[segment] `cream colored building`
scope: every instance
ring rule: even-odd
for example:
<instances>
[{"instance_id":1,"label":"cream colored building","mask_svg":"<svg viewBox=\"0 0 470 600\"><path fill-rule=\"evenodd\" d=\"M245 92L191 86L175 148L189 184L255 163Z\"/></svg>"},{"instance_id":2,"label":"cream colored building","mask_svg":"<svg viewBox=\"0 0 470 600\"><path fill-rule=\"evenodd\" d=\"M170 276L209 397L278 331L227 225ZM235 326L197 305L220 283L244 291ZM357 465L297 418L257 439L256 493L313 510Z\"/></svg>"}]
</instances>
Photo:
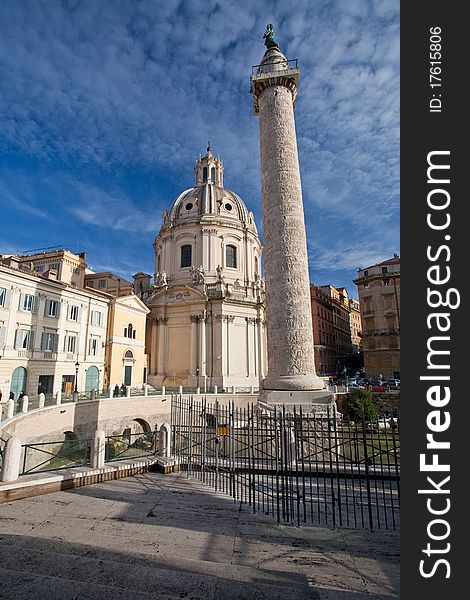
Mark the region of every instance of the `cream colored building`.
<instances>
[{"instance_id":1,"label":"cream colored building","mask_svg":"<svg viewBox=\"0 0 470 600\"><path fill-rule=\"evenodd\" d=\"M142 290L141 282L147 284L147 294L140 293L151 310L148 321L147 346L150 357L149 384L157 386L185 386L206 388L216 386L220 388L258 386L266 371L264 285L261 275L261 246L253 216L239 196L223 187L224 164L208 149L207 154L195 163L195 186L184 190L163 215L162 227L155 241L155 284L149 293L147 275L140 273L136 275L136 289Z\"/></svg>"},{"instance_id":2,"label":"cream colored building","mask_svg":"<svg viewBox=\"0 0 470 600\"><path fill-rule=\"evenodd\" d=\"M61 267L38 272L37 266L41 266L36 260L26 261L19 257L11 256L0 262L0 386L5 400L12 390L16 400L21 391L32 397L43 391L46 395L54 394L60 390L64 393L72 393L76 384L79 391L99 390L103 385L105 361L105 346L109 299L74 286L70 277L78 276L77 272L66 270L66 266L83 271L78 255L76 263L69 262L68 252L63 250ZM58 272L71 282L65 283L55 280ZM50 265L47 258L43 265Z\"/></svg>"},{"instance_id":3,"label":"cream colored building","mask_svg":"<svg viewBox=\"0 0 470 600\"><path fill-rule=\"evenodd\" d=\"M353 353L360 353L362 346L362 329L360 309L360 305L358 301L352 298L349 299L350 317L350 325L351 335L352 349Z\"/></svg>"},{"instance_id":4,"label":"cream colored building","mask_svg":"<svg viewBox=\"0 0 470 600\"><path fill-rule=\"evenodd\" d=\"M400 378L400 258L396 253L393 258L358 271L358 277L354 282L358 287L362 324L362 337L366 377Z\"/></svg>"},{"instance_id":5,"label":"cream colored building","mask_svg":"<svg viewBox=\"0 0 470 600\"><path fill-rule=\"evenodd\" d=\"M133 284L111 272L100 272L96 273L87 269L84 279L84 286L90 288L115 296L125 296L133 294L134 291Z\"/></svg>"},{"instance_id":6,"label":"cream colored building","mask_svg":"<svg viewBox=\"0 0 470 600\"><path fill-rule=\"evenodd\" d=\"M150 311L138 297L132 294L128 296L113 297L110 301L107 342L106 347L106 370L105 385L110 386L123 384L135 387L139 387L146 383L147 377L147 356L145 352L146 318Z\"/></svg>"},{"instance_id":7,"label":"cream colored building","mask_svg":"<svg viewBox=\"0 0 470 600\"><path fill-rule=\"evenodd\" d=\"M87 254L84 252L76 254L66 249L59 249L46 252L38 252L23 256L9 255L15 261L23 268L33 271L38 275L50 280L56 280L75 288L84 289L84 281L86 266ZM8 262L8 258L4 255L0 255L0 259Z\"/></svg>"}]
</instances>

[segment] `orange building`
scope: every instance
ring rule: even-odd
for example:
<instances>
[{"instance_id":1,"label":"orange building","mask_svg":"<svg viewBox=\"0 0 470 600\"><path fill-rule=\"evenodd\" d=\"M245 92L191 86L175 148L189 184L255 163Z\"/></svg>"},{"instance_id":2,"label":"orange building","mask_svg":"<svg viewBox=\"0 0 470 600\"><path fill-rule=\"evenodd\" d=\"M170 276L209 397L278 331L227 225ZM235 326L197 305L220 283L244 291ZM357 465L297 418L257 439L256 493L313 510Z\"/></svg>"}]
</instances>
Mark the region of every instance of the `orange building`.
<instances>
[{"instance_id":1,"label":"orange building","mask_svg":"<svg viewBox=\"0 0 470 600\"><path fill-rule=\"evenodd\" d=\"M350 366L353 349L350 312L351 314L350 302L346 288L336 288L330 285L318 286L311 284L310 288L314 342L315 364L317 373L321 376L340 374L345 366Z\"/></svg>"},{"instance_id":2,"label":"orange building","mask_svg":"<svg viewBox=\"0 0 470 600\"><path fill-rule=\"evenodd\" d=\"M358 277L354 282L358 287L363 329L362 336L365 368L367 377L399 378L400 374L400 258L396 253L393 258L366 268L358 270Z\"/></svg>"}]
</instances>

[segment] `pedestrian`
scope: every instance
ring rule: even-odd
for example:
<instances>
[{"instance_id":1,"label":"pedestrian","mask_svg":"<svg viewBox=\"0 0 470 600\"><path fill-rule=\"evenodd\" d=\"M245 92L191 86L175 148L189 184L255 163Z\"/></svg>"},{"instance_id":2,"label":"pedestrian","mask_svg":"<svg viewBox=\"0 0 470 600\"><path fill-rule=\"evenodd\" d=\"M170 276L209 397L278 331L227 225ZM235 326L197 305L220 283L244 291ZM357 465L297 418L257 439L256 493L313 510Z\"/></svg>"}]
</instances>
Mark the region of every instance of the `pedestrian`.
<instances>
[{"instance_id":1,"label":"pedestrian","mask_svg":"<svg viewBox=\"0 0 470 600\"><path fill-rule=\"evenodd\" d=\"M18 401L21 401L23 398L25 394L24 391L21 391L20 395L19 393Z\"/></svg>"},{"instance_id":2,"label":"pedestrian","mask_svg":"<svg viewBox=\"0 0 470 600\"><path fill-rule=\"evenodd\" d=\"M120 390L118 384L116 384L114 388L113 395L114 397L118 397L120 392Z\"/></svg>"},{"instance_id":3,"label":"pedestrian","mask_svg":"<svg viewBox=\"0 0 470 600\"><path fill-rule=\"evenodd\" d=\"M121 396L126 396L126 387L124 383L123 382L120 389L121 393Z\"/></svg>"},{"instance_id":4,"label":"pedestrian","mask_svg":"<svg viewBox=\"0 0 470 600\"><path fill-rule=\"evenodd\" d=\"M15 396L13 391L10 391L9 396L9 400L13 400L13 401L15 400Z\"/></svg>"},{"instance_id":5,"label":"pedestrian","mask_svg":"<svg viewBox=\"0 0 470 600\"><path fill-rule=\"evenodd\" d=\"M0 389L0 403L2 400L2 392Z\"/></svg>"}]
</instances>

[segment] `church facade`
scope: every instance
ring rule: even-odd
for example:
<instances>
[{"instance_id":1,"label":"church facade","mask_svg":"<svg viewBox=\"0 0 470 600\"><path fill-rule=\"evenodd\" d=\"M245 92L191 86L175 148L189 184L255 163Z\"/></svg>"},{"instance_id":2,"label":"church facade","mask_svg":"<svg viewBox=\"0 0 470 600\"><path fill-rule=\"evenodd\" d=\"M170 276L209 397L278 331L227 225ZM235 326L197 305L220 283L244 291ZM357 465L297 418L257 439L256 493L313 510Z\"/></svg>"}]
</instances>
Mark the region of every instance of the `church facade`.
<instances>
[{"instance_id":1,"label":"church facade","mask_svg":"<svg viewBox=\"0 0 470 600\"><path fill-rule=\"evenodd\" d=\"M149 287L149 277L139 273L135 278L136 293L146 288L145 299L150 311L147 321L147 351L150 356L148 383L156 387L173 387L177 386L226 389L233 386L258 388L266 373L266 360L264 282L261 276L261 261L262 249L253 215L239 196L223 187L224 166L208 147L206 154L195 163L195 185L179 194L168 211L164 211L162 226L154 242L155 258L155 285Z\"/></svg>"}]
</instances>

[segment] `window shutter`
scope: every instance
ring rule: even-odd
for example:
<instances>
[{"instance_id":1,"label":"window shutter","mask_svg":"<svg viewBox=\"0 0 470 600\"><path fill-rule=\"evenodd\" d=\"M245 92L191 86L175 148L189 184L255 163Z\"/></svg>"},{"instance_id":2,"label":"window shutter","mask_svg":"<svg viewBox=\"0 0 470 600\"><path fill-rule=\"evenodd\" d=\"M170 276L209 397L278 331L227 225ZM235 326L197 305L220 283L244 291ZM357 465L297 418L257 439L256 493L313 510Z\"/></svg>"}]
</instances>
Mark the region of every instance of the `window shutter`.
<instances>
[{"instance_id":1,"label":"window shutter","mask_svg":"<svg viewBox=\"0 0 470 600\"><path fill-rule=\"evenodd\" d=\"M58 348L58 334L54 334L53 339L52 350L55 352L57 352Z\"/></svg>"},{"instance_id":2,"label":"window shutter","mask_svg":"<svg viewBox=\"0 0 470 600\"><path fill-rule=\"evenodd\" d=\"M20 293L19 299L19 303L18 308L19 310L23 310L24 300L24 294L22 293Z\"/></svg>"},{"instance_id":3,"label":"window shutter","mask_svg":"<svg viewBox=\"0 0 470 600\"><path fill-rule=\"evenodd\" d=\"M30 335L30 341L28 349L31 350L33 349L34 345L34 332L35 331L31 330Z\"/></svg>"},{"instance_id":4,"label":"window shutter","mask_svg":"<svg viewBox=\"0 0 470 600\"><path fill-rule=\"evenodd\" d=\"M15 333L15 337L14 348L16 349L20 349L21 340L22 334L20 329L17 329Z\"/></svg>"},{"instance_id":5,"label":"window shutter","mask_svg":"<svg viewBox=\"0 0 470 600\"><path fill-rule=\"evenodd\" d=\"M42 350L46 350L46 335L47 335L44 331L41 336L41 348Z\"/></svg>"},{"instance_id":6,"label":"window shutter","mask_svg":"<svg viewBox=\"0 0 470 600\"><path fill-rule=\"evenodd\" d=\"M5 293L4 308L9 308L10 304L11 292L11 290L7 289L6 288Z\"/></svg>"},{"instance_id":7,"label":"window shutter","mask_svg":"<svg viewBox=\"0 0 470 600\"><path fill-rule=\"evenodd\" d=\"M33 296L32 307L32 312L33 314L37 314L38 310L39 300L36 296Z\"/></svg>"},{"instance_id":8,"label":"window shutter","mask_svg":"<svg viewBox=\"0 0 470 600\"><path fill-rule=\"evenodd\" d=\"M71 306L69 305L67 305L67 319L71 320L70 319Z\"/></svg>"},{"instance_id":9,"label":"window shutter","mask_svg":"<svg viewBox=\"0 0 470 600\"><path fill-rule=\"evenodd\" d=\"M50 307L51 301L48 299L46 299L44 312L44 316L49 316L50 311Z\"/></svg>"},{"instance_id":10,"label":"window shutter","mask_svg":"<svg viewBox=\"0 0 470 600\"><path fill-rule=\"evenodd\" d=\"M5 331L5 327L1 326L0 329L0 347L2 347L4 343Z\"/></svg>"},{"instance_id":11,"label":"window shutter","mask_svg":"<svg viewBox=\"0 0 470 600\"><path fill-rule=\"evenodd\" d=\"M77 322L80 322L81 320L81 308L77 308Z\"/></svg>"}]
</instances>

